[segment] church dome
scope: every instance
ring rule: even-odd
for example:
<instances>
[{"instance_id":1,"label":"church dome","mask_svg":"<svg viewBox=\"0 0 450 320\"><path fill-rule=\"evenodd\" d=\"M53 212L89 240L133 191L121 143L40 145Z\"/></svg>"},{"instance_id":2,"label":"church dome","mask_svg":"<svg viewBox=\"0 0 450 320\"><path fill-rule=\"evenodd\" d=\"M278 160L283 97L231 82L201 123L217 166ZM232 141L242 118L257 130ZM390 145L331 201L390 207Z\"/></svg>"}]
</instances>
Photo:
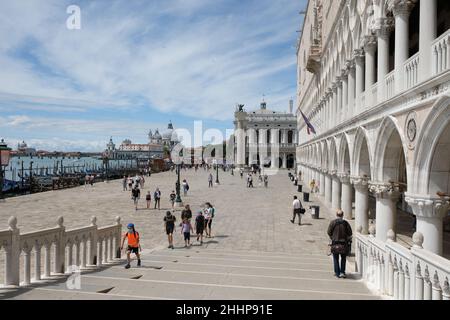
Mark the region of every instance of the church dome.
<instances>
[{"instance_id":1,"label":"church dome","mask_svg":"<svg viewBox=\"0 0 450 320\"><path fill-rule=\"evenodd\" d=\"M162 138L162 136L160 134L158 129L157 129L153 136L154 139L157 140L161 140Z\"/></svg>"}]
</instances>

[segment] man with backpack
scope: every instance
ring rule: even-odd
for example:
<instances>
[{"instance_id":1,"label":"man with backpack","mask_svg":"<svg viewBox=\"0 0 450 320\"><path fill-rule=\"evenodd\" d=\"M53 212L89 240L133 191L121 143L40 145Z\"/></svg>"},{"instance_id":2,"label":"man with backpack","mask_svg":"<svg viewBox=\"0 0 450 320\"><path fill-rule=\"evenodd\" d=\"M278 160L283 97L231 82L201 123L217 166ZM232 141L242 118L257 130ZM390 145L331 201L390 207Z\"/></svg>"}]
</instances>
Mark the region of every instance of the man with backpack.
<instances>
[{"instance_id":1,"label":"man with backpack","mask_svg":"<svg viewBox=\"0 0 450 320\"><path fill-rule=\"evenodd\" d=\"M351 250L351 246L352 230L350 225L347 221L343 219L344 213L341 209L336 212L338 218L330 222L327 233L331 240L331 252L333 255L335 276L338 278L346 278L345 267L346 269L346 258ZM339 265L339 255L342 258Z\"/></svg>"},{"instance_id":2,"label":"man with backpack","mask_svg":"<svg viewBox=\"0 0 450 320\"><path fill-rule=\"evenodd\" d=\"M156 188L155 192L154 193L154 199L155 203L154 208L155 210L157 206L159 211L160 210L160 206L161 192L159 189L160 188Z\"/></svg>"}]
</instances>

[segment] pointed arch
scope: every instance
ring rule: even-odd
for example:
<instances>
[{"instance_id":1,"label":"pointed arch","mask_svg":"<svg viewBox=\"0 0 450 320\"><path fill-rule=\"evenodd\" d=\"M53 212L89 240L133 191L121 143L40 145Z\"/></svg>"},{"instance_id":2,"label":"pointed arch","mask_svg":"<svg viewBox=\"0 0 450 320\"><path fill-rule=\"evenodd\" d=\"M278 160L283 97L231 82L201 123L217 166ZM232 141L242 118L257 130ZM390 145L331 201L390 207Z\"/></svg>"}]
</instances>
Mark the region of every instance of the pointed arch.
<instances>
[{"instance_id":1,"label":"pointed arch","mask_svg":"<svg viewBox=\"0 0 450 320\"><path fill-rule=\"evenodd\" d=\"M364 127L359 127L356 132L354 143L353 151L352 164L352 175L360 177L362 176L366 176L373 180L372 173L372 168L373 158L371 150L372 150L370 143L371 140L369 139L367 131Z\"/></svg>"}]
</instances>

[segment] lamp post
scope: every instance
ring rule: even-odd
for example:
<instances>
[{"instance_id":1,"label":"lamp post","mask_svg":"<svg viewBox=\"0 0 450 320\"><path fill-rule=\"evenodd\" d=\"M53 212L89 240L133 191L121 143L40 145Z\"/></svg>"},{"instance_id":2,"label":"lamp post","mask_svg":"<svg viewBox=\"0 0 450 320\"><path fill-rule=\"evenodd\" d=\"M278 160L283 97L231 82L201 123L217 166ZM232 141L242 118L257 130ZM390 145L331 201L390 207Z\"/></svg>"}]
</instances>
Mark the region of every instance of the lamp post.
<instances>
[{"instance_id":1,"label":"lamp post","mask_svg":"<svg viewBox=\"0 0 450 320\"><path fill-rule=\"evenodd\" d=\"M214 162L215 162L216 170L216 184L220 184L219 180L219 176L218 163L217 159L215 159Z\"/></svg>"},{"instance_id":2,"label":"lamp post","mask_svg":"<svg viewBox=\"0 0 450 320\"><path fill-rule=\"evenodd\" d=\"M6 144L3 139L2 139L0 143L0 166L1 170L0 175L0 198L3 199L3 195L4 175L4 171L5 171L4 167L8 167L10 159L11 148L8 148Z\"/></svg>"},{"instance_id":3,"label":"lamp post","mask_svg":"<svg viewBox=\"0 0 450 320\"><path fill-rule=\"evenodd\" d=\"M176 190L176 194L177 196L175 202L175 207L179 208L183 206L180 189L181 184L180 183L180 177L181 165L180 160L182 159L178 159L178 163L176 165L177 175ZM181 155L180 156L181 158Z\"/></svg>"}]
</instances>

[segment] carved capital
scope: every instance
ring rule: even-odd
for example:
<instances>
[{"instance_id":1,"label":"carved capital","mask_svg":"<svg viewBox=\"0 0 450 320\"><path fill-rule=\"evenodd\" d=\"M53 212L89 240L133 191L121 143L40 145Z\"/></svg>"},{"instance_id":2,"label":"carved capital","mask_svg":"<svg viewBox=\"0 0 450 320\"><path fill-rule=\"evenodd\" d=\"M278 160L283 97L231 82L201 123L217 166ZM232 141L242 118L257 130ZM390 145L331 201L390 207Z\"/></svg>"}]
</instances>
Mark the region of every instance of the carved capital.
<instances>
[{"instance_id":1,"label":"carved capital","mask_svg":"<svg viewBox=\"0 0 450 320\"><path fill-rule=\"evenodd\" d=\"M389 0L388 3L388 9L393 12L394 16L400 16L409 17L410 14L412 10L417 2L417 0Z\"/></svg>"},{"instance_id":2,"label":"carved capital","mask_svg":"<svg viewBox=\"0 0 450 320\"><path fill-rule=\"evenodd\" d=\"M357 176L354 176L350 177L351 182L354 186L356 188L363 188L368 189L369 183L369 177L365 176L361 177Z\"/></svg>"},{"instance_id":3,"label":"carved capital","mask_svg":"<svg viewBox=\"0 0 450 320\"><path fill-rule=\"evenodd\" d=\"M355 59L354 58L346 60L346 69L349 71L351 71L351 69L355 68Z\"/></svg>"},{"instance_id":4,"label":"carved capital","mask_svg":"<svg viewBox=\"0 0 450 320\"><path fill-rule=\"evenodd\" d=\"M353 55L356 60L356 62L360 62L364 59L365 55L365 54L363 49L356 49L353 51Z\"/></svg>"},{"instance_id":5,"label":"carved capital","mask_svg":"<svg viewBox=\"0 0 450 320\"><path fill-rule=\"evenodd\" d=\"M341 183L346 184L350 184L350 178L349 174L345 173L338 173L337 175L338 177L341 181Z\"/></svg>"},{"instance_id":6,"label":"carved capital","mask_svg":"<svg viewBox=\"0 0 450 320\"><path fill-rule=\"evenodd\" d=\"M364 45L364 49L367 53L368 52L374 53L377 47L377 37L374 35L369 35L371 36L366 36L365 35L363 45Z\"/></svg>"},{"instance_id":7,"label":"carved capital","mask_svg":"<svg viewBox=\"0 0 450 320\"><path fill-rule=\"evenodd\" d=\"M418 216L428 218L443 218L447 215L450 208L450 198L448 197L435 198L431 198L412 196L405 196L405 200L412 208L415 215Z\"/></svg>"},{"instance_id":8,"label":"carved capital","mask_svg":"<svg viewBox=\"0 0 450 320\"><path fill-rule=\"evenodd\" d=\"M394 28L394 19L391 17L387 18L380 18L376 21L375 28L376 33L378 37L384 39L388 39L391 32Z\"/></svg>"},{"instance_id":9,"label":"carved capital","mask_svg":"<svg viewBox=\"0 0 450 320\"><path fill-rule=\"evenodd\" d=\"M377 199L387 199L396 200L400 197L401 193L401 187L393 183L385 183L373 182L369 182L369 190L374 193Z\"/></svg>"}]
</instances>

